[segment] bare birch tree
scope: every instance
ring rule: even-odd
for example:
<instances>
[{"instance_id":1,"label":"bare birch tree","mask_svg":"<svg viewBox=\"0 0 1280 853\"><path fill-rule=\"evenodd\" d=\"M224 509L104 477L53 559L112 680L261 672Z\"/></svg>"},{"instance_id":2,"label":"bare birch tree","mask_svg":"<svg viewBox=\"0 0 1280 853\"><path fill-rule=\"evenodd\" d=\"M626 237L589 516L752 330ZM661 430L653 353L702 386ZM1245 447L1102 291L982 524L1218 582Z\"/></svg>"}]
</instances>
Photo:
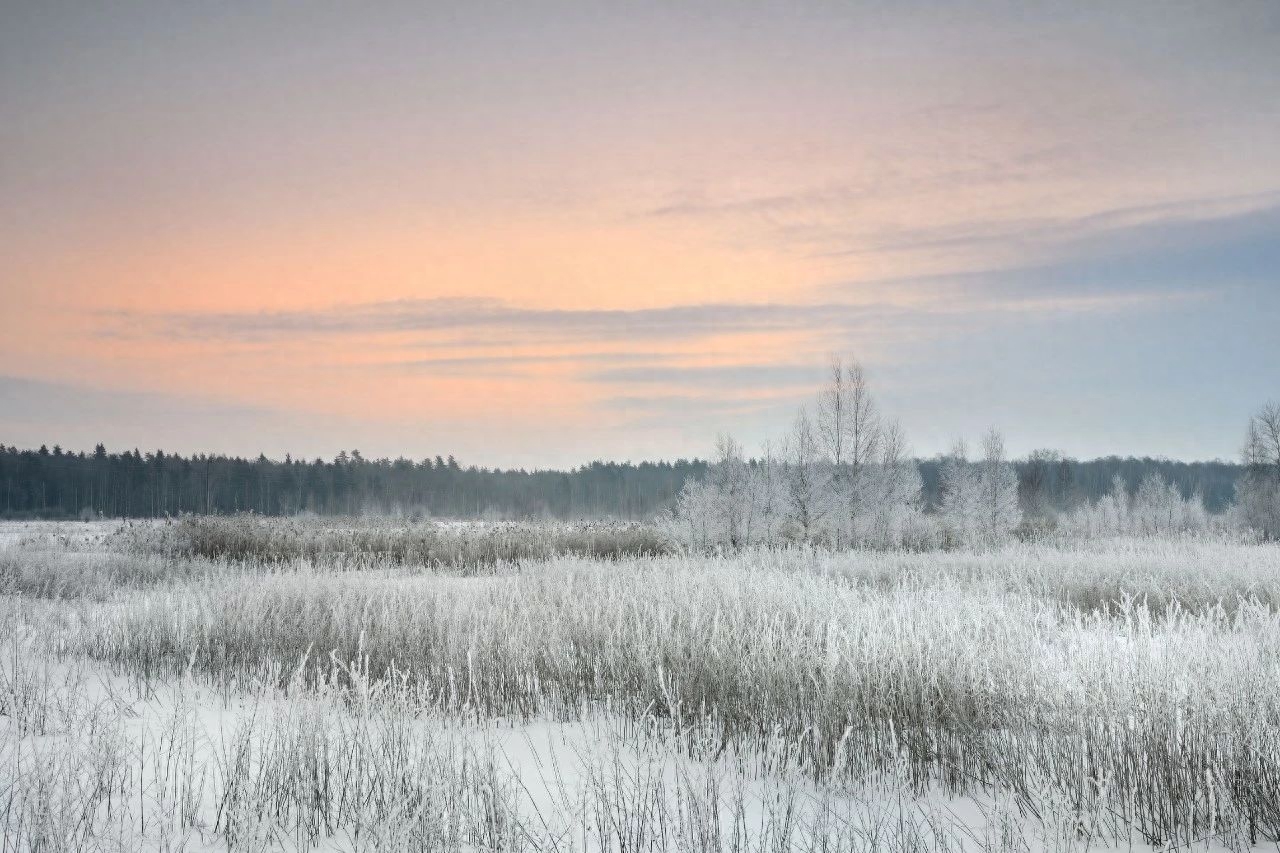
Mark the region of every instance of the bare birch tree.
<instances>
[{"instance_id":1,"label":"bare birch tree","mask_svg":"<svg viewBox=\"0 0 1280 853\"><path fill-rule=\"evenodd\" d=\"M829 376L828 383L818 395L817 418L816 428L825 450L837 473L844 463L844 448L847 414L850 407L850 388L848 380L848 373L842 358L838 356L832 356L829 365Z\"/></svg>"},{"instance_id":2,"label":"bare birch tree","mask_svg":"<svg viewBox=\"0 0 1280 853\"><path fill-rule=\"evenodd\" d=\"M862 366L855 358L846 363L841 357L833 357L830 364L828 385L820 393L818 402L817 431L832 467L832 490L845 505L843 522L844 532L837 523L837 539L856 536L858 517L868 510L868 473L876 464L882 437L882 424Z\"/></svg>"}]
</instances>

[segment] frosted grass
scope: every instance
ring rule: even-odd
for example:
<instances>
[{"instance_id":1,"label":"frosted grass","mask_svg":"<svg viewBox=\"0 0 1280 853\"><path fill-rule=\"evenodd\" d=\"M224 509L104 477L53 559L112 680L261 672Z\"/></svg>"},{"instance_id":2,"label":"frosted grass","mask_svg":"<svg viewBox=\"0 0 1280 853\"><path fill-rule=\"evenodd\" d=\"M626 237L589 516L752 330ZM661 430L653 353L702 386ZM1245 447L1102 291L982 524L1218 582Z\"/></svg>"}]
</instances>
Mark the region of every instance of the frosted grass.
<instances>
[{"instance_id":1,"label":"frosted grass","mask_svg":"<svg viewBox=\"0 0 1280 853\"><path fill-rule=\"evenodd\" d=\"M238 562L156 584L122 583L111 595L43 601L10 597L5 629L14 641L67 660L96 659L109 665L140 694L188 678L229 702L252 684L292 697L319 696L333 714L362 707L358 697L393 687L416 715L467 726L575 724L605 716L622 726L631 759L609 771L634 781L643 743L661 743L666 768L629 787L612 784L608 808L627 812L617 849L661 849L691 829L670 816L669 804L685 795L669 774L695 775L732 758L745 781L778 780L823 799L841 791L889 791L913 801L998 803L1018 820L1001 823L1018 843L965 834L960 820L928 842L949 849L1024 849L1028 832L1045 839L1156 845L1218 843L1238 847L1275 841L1280 826L1280 623L1275 604L1280 550L1237 542L1147 539L1074 546L1012 545L990 552L832 554L815 550L748 551L723 558L679 556L609 561L578 558L512 562L502 573L475 577L395 571L330 571L307 562L282 567ZM545 840L547 835L516 805L527 835ZM776 849L807 849L793 834ZM578 786L574 802L590 800L589 789Z\"/></svg>"}]
</instances>

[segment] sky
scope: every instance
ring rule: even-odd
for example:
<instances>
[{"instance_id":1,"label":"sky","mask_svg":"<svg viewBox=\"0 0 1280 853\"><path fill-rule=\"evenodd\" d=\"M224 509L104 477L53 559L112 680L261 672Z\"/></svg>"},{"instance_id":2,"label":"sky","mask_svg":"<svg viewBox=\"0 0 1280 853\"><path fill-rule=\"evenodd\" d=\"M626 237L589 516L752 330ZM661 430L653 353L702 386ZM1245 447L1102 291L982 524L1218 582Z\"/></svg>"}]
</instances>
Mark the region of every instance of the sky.
<instances>
[{"instance_id":1,"label":"sky","mask_svg":"<svg viewBox=\"0 0 1280 853\"><path fill-rule=\"evenodd\" d=\"M0 443L318 457L357 447L367 457L451 454L471 464L534 467L708 455L717 433L731 432L750 448L783 434L819 386L833 352L861 360L883 412L900 421L916 454L929 456L997 425L1014 454L1045 446L1079 457L1135 454L1194 459L1237 457L1248 415L1280 392L1280 2L742 2L0 3Z\"/></svg>"}]
</instances>

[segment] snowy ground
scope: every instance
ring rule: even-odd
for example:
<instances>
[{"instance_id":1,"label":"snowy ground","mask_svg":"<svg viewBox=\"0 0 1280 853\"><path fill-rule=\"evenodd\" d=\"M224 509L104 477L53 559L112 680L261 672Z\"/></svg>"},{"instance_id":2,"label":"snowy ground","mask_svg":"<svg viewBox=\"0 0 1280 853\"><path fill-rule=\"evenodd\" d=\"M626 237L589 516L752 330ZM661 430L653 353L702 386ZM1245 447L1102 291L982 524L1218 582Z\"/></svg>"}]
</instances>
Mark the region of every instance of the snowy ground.
<instances>
[{"instance_id":1,"label":"snowy ground","mask_svg":"<svg viewBox=\"0 0 1280 853\"><path fill-rule=\"evenodd\" d=\"M323 565L281 570L242 565L155 577L182 567L162 560L122 572L130 556L105 552L117 524L0 524L0 567L8 584L47 571L67 580L54 591L0 593L0 850L491 850L655 851L1280 849L1269 836L1265 801L1253 837L1225 798L1241 745L1260 784L1273 784L1280 756L1275 676L1280 624L1273 607L1280 557L1273 551L1210 544L1117 543L1066 553L1031 548L997 554L828 557L810 553L609 564L521 565L481 578L390 568L328 572ZM798 672L813 682L813 697L851 688L830 678L877 678L878 690L909 690L922 701L988 680L1024 694L1009 699L1046 722L1032 725L1006 715L1001 730L974 733L1022 750L1018 766L991 771L1008 785L921 776L889 729L902 758L866 775L811 764L782 724L788 713L808 720L805 702L788 711L784 682ZM548 702L521 716L490 710L461 686L445 701L409 677L333 657L328 681L287 677L298 660L265 661L261 670L215 666L229 621L303 634L320 622L355 632L352 648L376 653L378 643L457 643L458 651L422 649L420 666L446 666L449 681L474 682L473 661L507 680L527 661L543 661L522 677L548 680L512 693L538 695L558 677L547 656L572 662L577 644L613 643L575 707ZM686 661L718 658L746 688L744 708L776 707L777 726L750 737L730 736L729 707L680 709L681 679L721 677ZM1138 775L1172 772L1167 799L1216 816L1193 837L1155 844L1138 825L1190 826L1192 818L1163 813L1161 801L1135 802L1142 785L1116 777L1128 764L1101 761L1107 749L1129 750ZM1176 590L1199 611L1152 610L1131 601L1112 614L1075 612L1069 602L1129 588ZM653 657L665 701L640 710L625 701L626 656ZM1038 725L1112 738L1082 751L1052 752ZM1120 703L1144 741L1097 723ZM1205 740L1240 717L1250 719L1245 742ZM1204 607L1203 601L1243 587L1253 598ZM1075 772L1057 754L1121 770ZM328 650L276 640L325 662ZM910 576L903 588L886 588L892 572ZM77 583L76 572L111 576Z\"/></svg>"},{"instance_id":2,"label":"snowy ground","mask_svg":"<svg viewBox=\"0 0 1280 853\"><path fill-rule=\"evenodd\" d=\"M462 788L481 782L492 802L462 796L447 805L472 809L454 833L437 826L436 843L479 851L484 831L465 830L467 822L492 820L507 827L496 835L527 849L609 850L649 849L660 840L705 849L765 850L814 848L820 839L841 849L1142 849L1141 840L1120 845L1067 839L1023 814L1008 797L912 792L908 786L819 785L797 776L764 772L747 756L694 757L670 741L603 711L578 720L482 721L388 708L348 708L333 697L296 696L260 689L226 694L185 680L143 687L98 665L38 662L40 674L55 695L56 710L38 731L21 731L14 715L0 717L0 773L10 810L30 809L27 833L45 831L41 841L70 849L200 850L277 848L325 850L396 849L410 837L412 817L365 804L327 826L306 826L305 803L317 793L311 776L262 782L282 756L306 766L301 749L332 737L336 751L360 742L375 753L395 737L412 741L410 768L429 766ZM276 803L258 814L242 798L246 784ZM294 824L264 820L273 808L289 812ZM372 757L363 774L398 770ZM1195 849L1227 850L1216 838ZM420 796L431 784L411 788Z\"/></svg>"},{"instance_id":3,"label":"snowy ground","mask_svg":"<svg viewBox=\"0 0 1280 853\"><path fill-rule=\"evenodd\" d=\"M94 521L88 522L74 521L0 521L0 548L10 547L26 541L37 542L44 544L63 543L70 543L88 546L101 543L104 539L121 526L120 521Z\"/></svg>"}]
</instances>

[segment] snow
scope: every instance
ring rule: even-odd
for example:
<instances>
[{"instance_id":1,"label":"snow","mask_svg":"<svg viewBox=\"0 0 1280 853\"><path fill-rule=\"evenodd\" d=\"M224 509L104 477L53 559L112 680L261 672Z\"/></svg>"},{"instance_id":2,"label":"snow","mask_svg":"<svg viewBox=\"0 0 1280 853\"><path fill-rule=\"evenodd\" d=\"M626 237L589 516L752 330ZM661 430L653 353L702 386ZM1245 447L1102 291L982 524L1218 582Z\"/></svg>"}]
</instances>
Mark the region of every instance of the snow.
<instances>
[{"instance_id":1,"label":"snow","mask_svg":"<svg viewBox=\"0 0 1280 853\"><path fill-rule=\"evenodd\" d=\"M656 813L663 802L668 816L691 809L697 795L709 793L722 811L714 823L726 838L737 832L752 850L791 832L785 826L812 827L834 820L871 829L909 825L947 835L959 849L986 849L1013 827L1034 850L1059 849L1060 838L1036 836L1045 830L1020 814L1012 802L994 795L950 797L936 787L917 797L904 787L820 784L795 776L771 774L729 751L711 760L697 758L658 731L598 709L577 720L479 721L427 712L408 720L413 732L471 760L497 768L513 792L524 831L559 841L564 849L599 850L624 829L609 825L609 808ZM223 850L226 842L215 828L221 799L229 784L227 763L240 733L247 729L263 740L280 733L263 721L324 720L349 735L363 711L344 707L336 697L295 696L260 687L221 693L186 678L148 686L90 663L42 662L44 678L77 706L70 724L19 737L13 717L0 717L0 777L7 789L20 788L23 775L59 774L69 767L81 786L92 780L90 769L104 742L115 743L133 769L126 801L115 803L109 820L99 808L98 843L110 840L124 850ZM268 834L284 849L296 842L312 850L352 850L360 845L347 827L320 838L287 840L278 829ZM1091 851L1142 849L1131 843L1109 847L1093 842L1086 846ZM1195 849L1217 851L1229 849L1211 839ZM51 803L67 793L44 791ZM326 706L313 717L310 702Z\"/></svg>"},{"instance_id":2,"label":"snow","mask_svg":"<svg viewBox=\"0 0 1280 853\"><path fill-rule=\"evenodd\" d=\"M438 849L804 849L819 836L837 849L873 850L884 844L932 849L1105 850L1152 849L1104 811L1077 813L1062 788L1074 785L1073 762L1050 786L1030 778L1020 797L975 783L954 795L938 781L913 781L908 767L867 763L875 777L856 778L843 766L819 781L786 761L795 733L721 740L711 716L617 713L593 691L532 719L480 718L473 702L432 704L426 695L344 668L344 690L310 682L279 690L278 669L263 684L238 671L181 671L193 636L213 636L220 619L246 620L249 652L274 620L314 614L371 584L388 595L354 597L333 637L365 636L364 608L377 607L379 619L424 618L469 657L491 635L504 635L486 653L521 661L534 644L548 657L579 642L597 649L596 667L610 655L654 657L636 638L658 629L663 651L722 656L737 680L779 674L821 663L816 677L868 675L871 666L910 665L945 681L947 667L1023 688L1018 708L1058 708L1043 719L1092 728L1096 696L1148 715L1155 734L1169 708L1194 709L1201 732L1216 736L1214 704L1255 714L1261 728L1237 741L1270 756L1274 736L1266 715L1275 705L1263 656L1280 634L1272 605L1277 555L1251 545L1154 545L1129 554L1110 545L1066 551L1020 547L993 553L902 555L749 552L721 560L678 557L603 566L585 558L523 567L516 575L464 577L394 570L327 572L315 567L264 574L231 567L226 577L121 575L163 585L127 589L108 576L90 599L0 595L0 817L16 849L403 849L428 841ZM116 524L26 523L0 526L13 577L97 572ZM1272 596L1237 610L1164 611L1135 604L1132 614L1059 609L1060 585L1074 583L1084 593L1116 580L1185 591L1188 602L1221 598L1218 591L1248 588ZM118 672L75 654L105 654L80 640L97 634L123 649L118 616L129 602L150 602L147 623ZM1007 717L1000 727L973 731L997 744L992 759L1034 753L1042 734ZM225 603L232 587L244 594L208 620L179 623L178 609ZM1243 839L1207 835L1193 849L1242 850ZM394 647L409 655L438 636L425 629ZM171 657L161 667L144 661L151 643ZM307 592L298 608L267 590ZM919 586L888 586L881 578L906 574ZM398 637L394 620L369 642ZM1209 704L1191 704L1179 698L1192 689ZM274 602L254 615L256 599ZM716 631L692 631L710 619Z\"/></svg>"}]
</instances>

